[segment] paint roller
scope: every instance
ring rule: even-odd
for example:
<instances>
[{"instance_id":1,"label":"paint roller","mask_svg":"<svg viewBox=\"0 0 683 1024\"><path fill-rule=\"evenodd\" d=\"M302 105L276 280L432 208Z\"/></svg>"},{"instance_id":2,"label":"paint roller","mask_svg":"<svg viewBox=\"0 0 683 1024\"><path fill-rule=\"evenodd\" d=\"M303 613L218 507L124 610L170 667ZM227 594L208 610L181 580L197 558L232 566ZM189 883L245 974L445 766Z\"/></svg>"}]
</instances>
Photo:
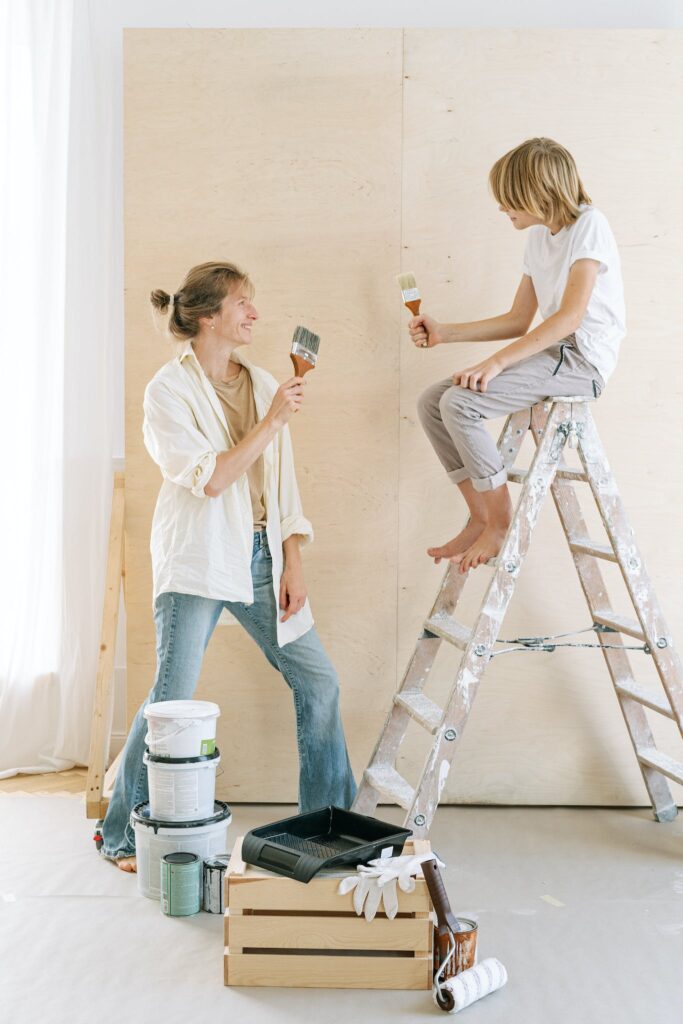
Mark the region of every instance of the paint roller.
<instances>
[{"instance_id":1,"label":"paint roller","mask_svg":"<svg viewBox=\"0 0 683 1024\"><path fill-rule=\"evenodd\" d=\"M476 926L465 933L452 911L436 859L432 859L422 863L422 871L428 887L437 918L437 925L435 930L433 999L442 1010L451 1013L457 1012L479 999L503 986L507 980L507 973L501 962L491 957L475 966Z\"/></svg>"}]
</instances>

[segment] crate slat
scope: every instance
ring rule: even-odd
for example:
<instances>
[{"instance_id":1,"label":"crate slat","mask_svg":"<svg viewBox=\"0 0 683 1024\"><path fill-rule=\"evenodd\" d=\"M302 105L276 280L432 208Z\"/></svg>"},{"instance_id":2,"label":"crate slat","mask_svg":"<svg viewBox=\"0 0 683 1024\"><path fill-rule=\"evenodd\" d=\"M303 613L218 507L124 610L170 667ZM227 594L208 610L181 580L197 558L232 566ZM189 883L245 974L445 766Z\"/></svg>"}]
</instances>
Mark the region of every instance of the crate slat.
<instances>
[{"instance_id":1,"label":"crate slat","mask_svg":"<svg viewBox=\"0 0 683 1024\"><path fill-rule=\"evenodd\" d=\"M342 896L337 892L341 877L315 879L306 885L286 878L249 876L234 878L227 876L225 904L235 911L253 910L330 911L354 913L352 893ZM431 909L426 881L417 878L415 889L412 893L399 893L400 909L403 913L427 912ZM349 871L350 876L356 872Z\"/></svg>"},{"instance_id":2,"label":"crate slat","mask_svg":"<svg viewBox=\"0 0 683 1024\"><path fill-rule=\"evenodd\" d=\"M371 922L357 915L340 917L246 915L232 916L226 916L226 939L228 947L264 947L290 949L337 949L403 951L426 950L430 948L432 923L428 918L376 918Z\"/></svg>"},{"instance_id":3,"label":"crate slat","mask_svg":"<svg viewBox=\"0 0 683 1024\"><path fill-rule=\"evenodd\" d=\"M433 956L420 957L340 956L257 954L234 954L225 949L225 984L233 986L265 986L315 988L349 988L419 990L432 989Z\"/></svg>"}]
</instances>

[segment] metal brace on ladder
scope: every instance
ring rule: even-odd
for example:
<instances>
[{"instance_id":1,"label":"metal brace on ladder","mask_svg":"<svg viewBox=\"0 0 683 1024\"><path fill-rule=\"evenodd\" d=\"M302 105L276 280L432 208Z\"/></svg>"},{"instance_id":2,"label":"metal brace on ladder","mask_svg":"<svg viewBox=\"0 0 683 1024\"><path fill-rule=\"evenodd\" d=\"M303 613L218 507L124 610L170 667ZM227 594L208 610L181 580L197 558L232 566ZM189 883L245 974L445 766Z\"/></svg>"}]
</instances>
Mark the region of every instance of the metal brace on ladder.
<instances>
[{"instance_id":1,"label":"metal brace on ladder","mask_svg":"<svg viewBox=\"0 0 683 1024\"><path fill-rule=\"evenodd\" d=\"M494 571L472 628L455 620L454 613L468 575L449 564L436 600L417 643L359 787L353 810L372 815L381 799L406 808L405 825L423 838L428 832L482 676L491 658L542 503L550 489L567 540L598 638L657 821L672 820L678 812L666 778L683 784L683 764L657 750L645 708L674 720L683 736L683 670L635 541L585 397L552 398L531 408L509 416L498 443L511 482L522 483L521 493L499 556L487 563ZM415 787L396 771L396 760L411 719L433 735L432 746ZM446 705L443 709L423 693L440 645L444 641L459 648L463 653ZM625 618L611 609L599 561L618 563L638 619ZM662 684L663 694L642 686L634 678L622 634L643 642L639 649L652 657ZM577 482L588 483L606 529L609 545L590 539L574 487ZM531 429L537 451L528 470L513 467L527 429ZM559 463L565 444L577 449L583 468L577 469ZM609 633L609 643L600 640Z\"/></svg>"}]
</instances>

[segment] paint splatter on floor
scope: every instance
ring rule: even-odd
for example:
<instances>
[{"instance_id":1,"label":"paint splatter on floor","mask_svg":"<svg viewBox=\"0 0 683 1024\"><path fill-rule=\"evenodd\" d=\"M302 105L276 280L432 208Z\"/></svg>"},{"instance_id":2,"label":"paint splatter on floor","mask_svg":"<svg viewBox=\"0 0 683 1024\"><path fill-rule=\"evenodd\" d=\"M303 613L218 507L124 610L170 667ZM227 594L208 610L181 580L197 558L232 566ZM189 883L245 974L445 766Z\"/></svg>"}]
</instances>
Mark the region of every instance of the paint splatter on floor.
<instances>
[{"instance_id":1,"label":"paint splatter on floor","mask_svg":"<svg viewBox=\"0 0 683 1024\"><path fill-rule=\"evenodd\" d=\"M553 906L562 908L566 906L563 902L550 895L541 895L540 899Z\"/></svg>"}]
</instances>

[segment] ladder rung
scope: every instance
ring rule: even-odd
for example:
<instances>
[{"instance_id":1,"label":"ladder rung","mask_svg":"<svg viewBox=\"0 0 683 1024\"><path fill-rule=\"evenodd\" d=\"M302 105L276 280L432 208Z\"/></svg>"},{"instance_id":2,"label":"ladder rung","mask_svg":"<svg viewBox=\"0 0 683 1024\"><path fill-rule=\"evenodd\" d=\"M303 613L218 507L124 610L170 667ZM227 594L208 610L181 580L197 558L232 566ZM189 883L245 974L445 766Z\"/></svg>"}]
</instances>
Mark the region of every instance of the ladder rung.
<instances>
[{"instance_id":1,"label":"ladder rung","mask_svg":"<svg viewBox=\"0 0 683 1024\"><path fill-rule=\"evenodd\" d=\"M611 545L600 544L587 537L577 537L570 540L570 549L574 552L587 554L596 557L614 562L616 562L617 558Z\"/></svg>"},{"instance_id":2,"label":"ladder rung","mask_svg":"<svg viewBox=\"0 0 683 1024\"><path fill-rule=\"evenodd\" d=\"M642 763L658 771L679 783L683 784L683 764L663 753L654 747L641 749L637 754L638 760Z\"/></svg>"},{"instance_id":3,"label":"ladder rung","mask_svg":"<svg viewBox=\"0 0 683 1024\"><path fill-rule=\"evenodd\" d=\"M408 810L411 808L416 793L407 781L395 769L388 767L370 766L365 771L366 781L379 793Z\"/></svg>"},{"instance_id":4,"label":"ladder rung","mask_svg":"<svg viewBox=\"0 0 683 1024\"><path fill-rule=\"evenodd\" d=\"M622 683L614 685L618 694L625 696L638 702L672 719L676 717L666 697L657 694L633 681L626 684Z\"/></svg>"},{"instance_id":5,"label":"ladder rung","mask_svg":"<svg viewBox=\"0 0 683 1024\"><path fill-rule=\"evenodd\" d=\"M472 637L472 630L446 614L437 614L426 621L424 625L425 630L450 642L464 651Z\"/></svg>"},{"instance_id":6,"label":"ladder rung","mask_svg":"<svg viewBox=\"0 0 683 1024\"><path fill-rule=\"evenodd\" d=\"M646 639L638 622L623 616L618 615L610 609L601 609L593 611L593 618L596 623L610 627L618 632L627 634L645 642Z\"/></svg>"},{"instance_id":7,"label":"ladder rung","mask_svg":"<svg viewBox=\"0 0 683 1024\"><path fill-rule=\"evenodd\" d=\"M411 716L432 734L436 732L443 719L443 710L434 702L418 690L403 690L395 695L394 699L395 703L405 708Z\"/></svg>"},{"instance_id":8,"label":"ladder rung","mask_svg":"<svg viewBox=\"0 0 683 1024\"><path fill-rule=\"evenodd\" d=\"M560 465L556 472L556 477L563 479L578 481L587 481L587 476L584 470ZM523 484L530 470L517 467L511 467L508 471L508 481Z\"/></svg>"}]
</instances>

